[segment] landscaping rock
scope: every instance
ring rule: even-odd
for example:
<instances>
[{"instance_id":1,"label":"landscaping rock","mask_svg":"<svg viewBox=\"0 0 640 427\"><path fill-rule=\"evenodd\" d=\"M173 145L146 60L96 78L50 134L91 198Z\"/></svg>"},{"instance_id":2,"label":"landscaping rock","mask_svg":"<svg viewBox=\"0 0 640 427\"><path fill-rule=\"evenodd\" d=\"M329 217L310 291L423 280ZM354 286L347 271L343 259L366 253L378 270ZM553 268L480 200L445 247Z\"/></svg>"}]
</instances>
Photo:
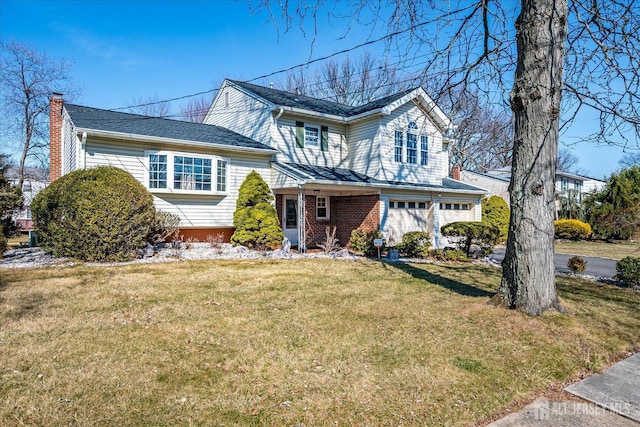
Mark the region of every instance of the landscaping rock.
<instances>
[{"instance_id":1,"label":"landscaping rock","mask_svg":"<svg viewBox=\"0 0 640 427\"><path fill-rule=\"evenodd\" d=\"M236 246L234 250L236 253L241 254L247 254L249 253L249 249L247 247L243 246Z\"/></svg>"},{"instance_id":2,"label":"landscaping rock","mask_svg":"<svg viewBox=\"0 0 640 427\"><path fill-rule=\"evenodd\" d=\"M342 249L332 254L332 258L340 258L355 259L355 257L346 249Z\"/></svg>"},{"instance_id":3,"label":"landscaping rock","mask_svg":"<svg viewBox=\"0 0 640 427\"><path fill-rule=\"evenodd\" d=\"M289 259L292 257L291 253L282 249L278 249L280 250L275 250L270 253L270 257L276 259Z\"/></svg>"}]
</instances>

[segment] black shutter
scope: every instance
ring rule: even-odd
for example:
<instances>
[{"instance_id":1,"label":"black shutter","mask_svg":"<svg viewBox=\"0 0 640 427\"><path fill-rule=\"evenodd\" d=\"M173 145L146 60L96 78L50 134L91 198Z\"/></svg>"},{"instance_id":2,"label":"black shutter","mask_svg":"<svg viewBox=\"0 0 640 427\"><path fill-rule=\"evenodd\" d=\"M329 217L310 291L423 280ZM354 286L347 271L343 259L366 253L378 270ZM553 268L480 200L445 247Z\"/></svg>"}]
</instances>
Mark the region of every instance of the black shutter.
<instances>
[{"instance_id":1,"label":"black shutter","mask_svg":"<svg viewBox=\"0 0 640 427\"><path fill-rule=\"evenodd\" d=\"M304 137L305 139L304 123L299 121L296 121L296 146L300 148L304 148Z\"/></svg>"},{"instance_id":2,"label":"black shutter","mask_svg":"<svg viewBox=\"0 0 640 427\"><path fill-rule=\"evenodd\" d=\"M328 140L328 127L326 126L321 126L321 150L324 151L328 151L328 145L329 147Z\"/></svg>"}]
</instances>

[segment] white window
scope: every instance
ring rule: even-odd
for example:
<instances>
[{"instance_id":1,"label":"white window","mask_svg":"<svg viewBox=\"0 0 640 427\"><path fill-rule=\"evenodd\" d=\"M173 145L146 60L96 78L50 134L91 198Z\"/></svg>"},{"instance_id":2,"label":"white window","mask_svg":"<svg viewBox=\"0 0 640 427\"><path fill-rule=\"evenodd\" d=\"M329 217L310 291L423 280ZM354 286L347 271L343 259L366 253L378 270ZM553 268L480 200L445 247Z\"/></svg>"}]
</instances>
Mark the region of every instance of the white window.
<instances>
[{"instance_id":1,"label":"white window","mask_svg":"<svg viewBox=\"0 0 640 427\"><path fill-rule=\"evenodd\" d=\"M316 198L316 218L319 219L328 219L329 217L329 207L328 198L319 196L317 197Z\"/></svg>"},{"instance_id":2,"label":"white window","mask_svg":"<svg viewBox=\"0 0 640 427\"><path fill-rule=\"evenodd\" d=\"M319 128L311 126L305 126L305 145L317 146L318 145L319 137Z\"/></svg>"},{"instance_id":3,"label":"white window","mask_svg":"<svg viewBox=\"0 0 640 427\"><path fill-rule=\"evenodd\" d=\"M412 121L407 126L406 132L397 129L394 133L394 160L396 163L419 164L424 167L428 164L428 137L419 133L418 125ZM404 143L406 138L406 146ZM420 142L420 146L418 146L418 142Z\"/></svg>"},{"instance_id":4,"label":"white window","mask_svg":"<svg viewBox=\"0 0 640 427\"><path fill-rule=\"evenodd\" d=\"M148 169L147 186L150 190L186 193L226 193L228 178L228 160L217 156L201 155L185 155L180 153L164 152L147 152Z\"/></svg>"},{"instance_id":5,"label":"white window","mask_svg":"<svg viewBox=\"0 0 640 427\"><path fill-rule=\"evenodd\" d=\"M395 131L394 138L394 147L395 145L394 158L395 162L401 163L403 160L403 133L400 131Z\"/></svg>"},{"instance_id":6,"label":"white window","mask_svg":"<svg viewBox=\"0 0 640 427\"><path fill-rule=\"evenodd\" d=\"M420 163L423 167L424 166L428 165L428 137L425 135L420 135Z\"/></svg>"},{"instance_id":7,"label":"white window","mask_svg":"<svg viewBox=\"0 0 640 427\"><path fill-rule=\"evenodd\" d=\"M151 189L163 189L167 188L167 155L154 154L150 154L148 158L149 158L149 178L148 187Z\"/></svg>"}]
</instances>

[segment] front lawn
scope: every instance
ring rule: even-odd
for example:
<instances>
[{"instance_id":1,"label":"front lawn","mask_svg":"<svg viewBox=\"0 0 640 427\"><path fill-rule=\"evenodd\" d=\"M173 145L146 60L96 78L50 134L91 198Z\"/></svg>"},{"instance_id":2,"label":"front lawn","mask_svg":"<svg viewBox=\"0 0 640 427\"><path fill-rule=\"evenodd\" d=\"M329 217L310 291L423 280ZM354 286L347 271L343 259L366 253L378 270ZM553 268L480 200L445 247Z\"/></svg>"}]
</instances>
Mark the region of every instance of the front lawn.
<instances>
[{"instance_id":1,"label":"front lawn","mask_svg":"<svg viewBox=\"0 0 640 427\"><path fill-rule=\"evenodd\" d=\"M565 254L606 258L618 260L629 256L636 257L640 257L640 242L623 241L619 242L591 241L563 241L555 241L555 252Z\"/></svg>"},{"instance_id":2,"label":"front lawn","mask_svg":"<svg viewBox=\"0 0 640 427\"><path fill-rule=\"evenodd\" d=\"M596 370L640 347L640 292L564 277L557 279L561 296L571 315L551 313L536 319L485 304L498 286L500 269L469 265L400 264L325 260L209 261L130 265L117 267L77 267L30 270L0 270L0 424L7 425L379 425L463 425L483 423L509 407L514 409L559 382L566 381L585 371Z\"/></svg>"}]
</instances>

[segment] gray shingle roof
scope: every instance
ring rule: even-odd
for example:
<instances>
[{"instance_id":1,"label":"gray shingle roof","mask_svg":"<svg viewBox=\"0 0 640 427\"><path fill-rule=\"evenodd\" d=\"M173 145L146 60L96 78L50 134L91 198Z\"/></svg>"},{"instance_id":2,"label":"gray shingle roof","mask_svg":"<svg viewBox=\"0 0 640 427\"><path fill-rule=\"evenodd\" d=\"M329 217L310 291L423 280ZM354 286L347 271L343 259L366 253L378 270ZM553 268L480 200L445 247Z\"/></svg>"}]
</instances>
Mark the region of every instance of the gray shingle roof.
<instances>
[{"instance_id":1,"label":"gray shingle roof","mask_svg":"<svg viewBox=\"0 0 640 427\"><path fill-rule=\"evenodd\" d=\"M485 192L481 189L449 178L444 178L441 185L426 183L414 183L399 181L387 181L381 180L353 171L349 169L324 167L304 164L286 163L276 163L277 166L290 172L295 175L309 177L313 180L324 181L334 181L338 183L350 183L379 185L386 186L390 185L395 186L414 187L418 190L434 189L447 190L459 190L464 191Z\"/></svg>"},{"instance_id":2,"label":"gray shingle roof","mask_svg":"<svg viewBox=\"0 0 640 427\"><path fill-rule=\"evenodd\" d=\"M222 127L211 125L174 120L106 110L72 104L65 104L64 106L76 127L81 128L146 136L225 145L232 147L271 150L269 146L263 144Z\"/></svg>"},{"instance_id":3,"label":"gray shingle roof","mask_svg":"<svg viewBox=\"0 0 640 427\"><path fill-rule=\"evenodd\" d=\"M414 90L415 88L397 93L371 102L361 106L353 107L343 104L296 94L284 91L235 80L228 80L229 82L246 90L276 105L281 105L294 108L304 109L326 114L330 114L345 117L350 117L383 107L393 102Z\"/></svg>"}]
</instances>

